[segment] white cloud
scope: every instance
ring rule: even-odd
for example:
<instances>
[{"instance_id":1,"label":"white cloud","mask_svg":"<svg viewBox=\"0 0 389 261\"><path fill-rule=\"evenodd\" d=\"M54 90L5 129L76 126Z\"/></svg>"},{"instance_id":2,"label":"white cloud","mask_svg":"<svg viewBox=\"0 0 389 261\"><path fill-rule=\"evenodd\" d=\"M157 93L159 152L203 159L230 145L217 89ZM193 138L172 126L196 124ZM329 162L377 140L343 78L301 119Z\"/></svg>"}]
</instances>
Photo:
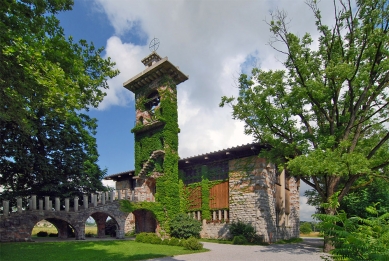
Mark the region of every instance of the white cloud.
<instances>
[{"instance_id":1,"label":"white cloud","mask_svg":"<svg viewBox=\"0 0 389 261\"><path fill-rule=\"evenodd\" d=\"M144 30L135 34L148 35L148 41L157 36L161 43L158 53L163 57L168 56L170 61L181 69L184 73L189 75L189 80L178 86L178 98L179 120L181 132L179 136L180 142L179 153L182 158L251 142L253 138L243 135L243 123L231 119L231 109L218 107L222 95L238 96L237 79L242 69L249 70L245 59L256 59L263 69L281 69L284 57L273 50L268 44L271 34L265 20L269 21L271 17L268 11L275 8L286 9L291 20L288 26L301 37L306 31L314 31L315 25L312 12L306 5L304 0L292 1L288 0L268 1L247 0L241 1L226 1L206 0L190 1L114 0L95 0L101 11L106 13L117 35L110 38L107 43L106 54L116 62L121 74L109 83L112 89L108 91L107 99L101 104L100 109L104 109L112 105L126 105L133 100L129 92L122 87L122 83L143 70L143 66L140 61L149 53L148 46L138 46L125 42L126 34L131 30ZM323 10L322 15L324 20L332 19L331 5L322 4ZM302 202L301 212L305 214L306 205Z\"/></svg>"}]
</instances>

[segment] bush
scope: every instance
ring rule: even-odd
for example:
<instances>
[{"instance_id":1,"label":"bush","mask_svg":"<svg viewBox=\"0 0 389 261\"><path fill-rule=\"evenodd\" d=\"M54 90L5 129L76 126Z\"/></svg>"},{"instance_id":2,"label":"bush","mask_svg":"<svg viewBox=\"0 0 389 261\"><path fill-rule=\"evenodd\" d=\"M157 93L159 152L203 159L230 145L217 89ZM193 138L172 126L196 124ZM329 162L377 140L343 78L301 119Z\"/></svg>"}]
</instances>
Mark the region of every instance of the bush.
<instances>
[{"instance_id":1,"label":"bush","mask_svg":"<svg viewBox=\"0 0 389 261\"><path fill-rule=\"evenodd\" d=\"M232 243L232 244L237 245L244 245L248 244L248 243L247 239L243 236L241 235L237 235L239 236L234 236Z\"/></svg>"},{"instance_id":2,"label":"bush","mask_svg":"<svg viewBox=\"0 0 389 261\"><path fill-rule=\"evenodd\" d=\"M169 245L174 246L180 246L181 244L180 240L178 238L172 237L171 239L170 237L169 244Z\"/></svg>"},{"instance_id":3,"label":"bush","mask_svg":"<svg viewBox=\"0 0 389 261\"><path fill-rule=\"evenodd\" d=\"M179 214L174 218L170 221L170 235L173 237L186 239L192 237L200 238L201 224L201 222L194 219L185 214L181 213L182 214Z\"/></svg>"},{"instance_id":4,"label":"bush","mask_svg":"<svg viewBox=\"0 0 389 261\"><path fill-rule=\"evenodd\" d=\"M52 237L58 237L58 233L51 233L47 236Z\"/></svg>"},{"instance_id":5,"label":"bush","mask_svg":"<svg viewBox=\"0 0 389 261\"><path fill-rule=\"evenodd\" d=\"M85 234L86 235L84 236L89 238L94 236L95 235L91 232L89 232Z\"/></svg>"},{"instance_id":6,"label":"bush","mask_svg":"<svg viewBox=\"0 0 389 261\"><path fill-rule=\"evenodd\" d=\"M109 219L111 220L106 221L105 228L105 235L110 235L112 237L116 237L117 222L113 219Z\"/></svg>"},{"instance_id":7,"label":"bush","mask_svg":"<svg viewBox=\"0 0 389 261\"><path fill-rule=\"evenodd\" d=\"M254 227L250 224L247 224L241 221L237 221L239 222L232 222L229 229L230 232L233 237L238 236L242 236L247 239L248 242L254 243L259 240L261 240L261 238L256 235Z\"/></svg>"},{"instance_id":8,"label":"bush","mask_svg":"<svg viewBox=\"0 0 389 261\"><path fill-rule=\"evenodd\" d=\"M199 242L197 238L191 237L183 241L182 244L184 248L184 249L191 250L202 250L203 248L203 244Z\"/></svg>"},{"instance_id":9,"label":"bush","mask_svg":"<svg viewBox=\"0 0 389 261\"><path fill-rule=\"evenodd\" d=\"M37 237L47 237L48 235L48 233L44 231L40 231L37 233Z\"/></svg>"},{"instance_id":10,"label":"bush","mask_svg":"<svg viewBox=\"0 0 389 261\"><path fill-rule=\"evenodd\" d=\"M136 242L147 243L156 244L160 244L162 243L162 239L158 237L155 233L141 233L137 235L135 239Z\"/></svg>"},{"instance_id":11,"label":"bush","mask_svg":"<svg viewBox=\"0 0 389 261\"><path fill-rule=\"evenodd\" d=\"M170 240L169 239L165 239L160 243L163 245L169 245L170 244Z\"/></svg>"},{"instance_id":12,"label":"bush","mask_svg":"<svg viewBox=\"0 0 389 261\"><path fill-rule=\"evenodd\" d=\"M309 222L305 222L301 224L300 227L300 233L304 234L308 234L312 232L312 227L310 223Z\"/></svg>"}]
</instances>

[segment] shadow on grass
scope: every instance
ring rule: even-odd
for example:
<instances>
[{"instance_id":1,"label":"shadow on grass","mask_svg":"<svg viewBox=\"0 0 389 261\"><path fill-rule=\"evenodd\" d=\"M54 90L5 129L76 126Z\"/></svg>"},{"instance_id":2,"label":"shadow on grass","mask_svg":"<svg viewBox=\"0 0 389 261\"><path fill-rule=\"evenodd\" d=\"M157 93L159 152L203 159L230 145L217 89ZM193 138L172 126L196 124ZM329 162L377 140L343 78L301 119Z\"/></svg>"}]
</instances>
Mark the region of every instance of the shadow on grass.
<instances>
[{"instance_id":1,"label":"shadow on grass","mask_svg":"<svg viewBox=\"0 0 389 261\"><path fill-rule=\"evenodd\" d=\"M126 261L150 259L182 254L188 254L188 251L184 251L181 247L175 247L137 243L132 241L103 241L97 242L74 241L70 242L57 242L35 243L4 243L0 244L0 251L1 261L14 261L18 260L44 261L46 260L67 261L71 260L84 261L113 260L118 261Z\"/></svg>"}]
</instances>

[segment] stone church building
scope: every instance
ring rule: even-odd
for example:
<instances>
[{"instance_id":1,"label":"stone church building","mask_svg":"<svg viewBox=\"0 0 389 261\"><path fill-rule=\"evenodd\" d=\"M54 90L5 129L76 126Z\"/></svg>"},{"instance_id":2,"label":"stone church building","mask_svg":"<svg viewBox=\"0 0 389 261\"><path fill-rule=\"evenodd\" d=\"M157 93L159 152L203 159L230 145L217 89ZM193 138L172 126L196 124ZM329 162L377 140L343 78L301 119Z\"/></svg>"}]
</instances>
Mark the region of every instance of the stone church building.
<instances>
[{"instance_id":1,"label":"stone church building","mask_svg":"<svg viewBox=\"0 0 389 261\"><path fill-rule=\"evenodd\" d=\"M299 237L299 180L279 171L275 165L265 159L258 157L259 152L267 149L265 144L253 143L191 157L180 159L178 155L178 140L177 85L187 80L187 76L165 58L161 58L155 51L142 60L145 70L124 83L124 87L135 93L136 107L136 124L132 130L135 138L135 170L109 175L104 179L116 181L116 189L129 203L133 213L128 218L126 230L157 232L164 229L164 225L169 218L180 212L184 212L203 223L201 237L212 238L224 238L229 236L228 227L230 222L241 221L252 224L258 235L268 242L295 237Z\"/></svg>"}]
</instances>

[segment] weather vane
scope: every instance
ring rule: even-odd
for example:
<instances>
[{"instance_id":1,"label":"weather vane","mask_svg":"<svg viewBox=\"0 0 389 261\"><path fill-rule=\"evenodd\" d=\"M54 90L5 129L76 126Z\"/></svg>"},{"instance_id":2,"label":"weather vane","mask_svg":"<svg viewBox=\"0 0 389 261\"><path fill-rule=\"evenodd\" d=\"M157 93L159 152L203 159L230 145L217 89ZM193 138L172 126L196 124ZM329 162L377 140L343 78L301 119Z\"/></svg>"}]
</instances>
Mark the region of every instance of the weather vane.
<instances>
[{"instance_id":1,"label":"weather vane","mask_svg":"<svg viewBox=\"0 0 389 261\"><path fill-rule=\"evenodd\" d=\"M149 45L149 50L152 52L156 51L158 48L160 43L159 39L154 37L151 41Z\"/></svg>"}]
</instances>

